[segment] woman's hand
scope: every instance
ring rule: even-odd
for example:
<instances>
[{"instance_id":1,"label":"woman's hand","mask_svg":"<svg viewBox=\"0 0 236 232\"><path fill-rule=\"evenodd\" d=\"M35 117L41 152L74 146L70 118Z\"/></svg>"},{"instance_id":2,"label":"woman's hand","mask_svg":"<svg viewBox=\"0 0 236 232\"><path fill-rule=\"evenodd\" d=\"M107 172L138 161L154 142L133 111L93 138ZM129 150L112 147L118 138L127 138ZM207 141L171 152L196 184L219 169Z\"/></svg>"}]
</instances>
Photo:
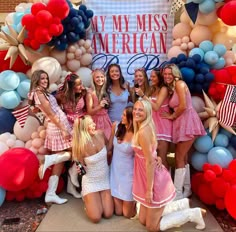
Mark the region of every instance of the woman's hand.
<instances>
[{"instance_id":1,"label":"woman's hand","mask_svg":"<svg viewBox=\"0 0 236 232\"><path fill-rule=\"evenodd\" d=\"M173 120L176 118L172 116L174 115L168 112L163 111L160 115L161 115L161 117L166 119Z\"/></svg>"},{"instance_id":2,"label":"woman's hand","mask_svg":"<svg viewBox=\"0 0 236 232\"><path fill-rule=\"evenodd\" d=\"M162 166L162 161L161 157L157 156L155 159L155 163L157 167L157 168L161 168Z\"/></svg>"},{"instance_id":3,"label":"woman's hand","mask_svg":"<svg viewBox=\"0 0 236 232\"><path fill-rule=\"evenodd\" d=\"M139 97L143 97L144 95L144 94L141 88L135 88L135 92Z\"/></svg>"},{"instance_id":4,"label":"woman's hand","mask_svg":"<svg viewBox=\"0 0 236 232\"><path fill-rule=\"evenodd\" d=\"M103 108L106 106L104 105L109 105L108 101L106 99L102 99L100 102L100 106Z\"/></svg>"},{"instance_id":5,"label":"woman's hand","mask_svg":"<svg viewBox=\"0 0 236 232\"><path fill-rule=\"evenodd\" d=\"M153 191L146 191L145 197L145 201L148 203L152 203L153 197Z\"/></svg>"},{"instance_id":6,"label":"woman's hand","mask_svg":"<svg viewBox=\"0 0 236 232\"><path fill-rule=\"evenodd\" d=\"M66 130L62 130L62 135L65 140L69 140L71 136L69 132Z\"/></svg>"}]
</instances>

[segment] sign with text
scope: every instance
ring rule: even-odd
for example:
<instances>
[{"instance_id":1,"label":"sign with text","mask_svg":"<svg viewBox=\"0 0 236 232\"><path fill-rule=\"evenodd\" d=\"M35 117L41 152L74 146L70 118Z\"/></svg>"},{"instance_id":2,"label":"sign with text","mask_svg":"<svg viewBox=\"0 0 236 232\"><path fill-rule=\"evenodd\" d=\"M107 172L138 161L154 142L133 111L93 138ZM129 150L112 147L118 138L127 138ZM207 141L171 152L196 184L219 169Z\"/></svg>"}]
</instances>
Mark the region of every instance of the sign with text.
<instances>
[{"instance_id":1,"label":"sign with text","mask_svg":"<svg viewBox=\"0 0 236 232\"><path fill-rule=\"evenodd\" d=\"M107 66L112 63L117 63L121 66L124 77L130 82L133 80L134 70L137 68L145 67L147 71L160 66L163 62L167 60L167 53L172 43L172 31L174 24L174 20L173 15L170 15L171 1L167 0L98 0L86 0L85 3L88 9L94 10L94 15L91 24L91 29L88 34L88 38L92 40L93 56L92 69L97 68L102 68L106 70Z\"/></svg>"}]
</instances>

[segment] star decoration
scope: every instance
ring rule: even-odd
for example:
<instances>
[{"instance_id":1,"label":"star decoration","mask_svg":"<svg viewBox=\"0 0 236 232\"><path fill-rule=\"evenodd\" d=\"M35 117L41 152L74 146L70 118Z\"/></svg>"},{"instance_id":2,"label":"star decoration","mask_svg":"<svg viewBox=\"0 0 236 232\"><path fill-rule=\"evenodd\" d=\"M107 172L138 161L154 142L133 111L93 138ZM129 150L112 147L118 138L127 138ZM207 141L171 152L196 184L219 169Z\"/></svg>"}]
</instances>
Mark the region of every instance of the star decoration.
<instances>
[{"instance_id":1,"label":"star decoration","mask_svg":"<svg viewBox=\"0 0 236 232\"><path fill-rule=\"evenodd\" d=\"M204 126L206 129L209 128L209 132L210 132L212 136L212 140L214 141L219 131L220 127L221 127L233 134L236 135L236 132L232 129L234 128L225 125L219 122L218 117L218 112L220 108L220 106L222 102L219 102L217 105L216 102L214 100L210 99L204 91L203 90L204 102L205 100L205 105L204 109L205 111L198 113L199 117L203 120L204 120Z\"/></svg>"},{"instance_id":2,"label":"star decoration","mask_svg":"<svg viewBox=\"0 0 236 232\"><path fill-rule=\"evenodd\" d=\"M27 50L31 49L26 46L25 47L23 43L25 36L25 28L24 26L18 34L18 32L14 30L14 28L7 23L6 24L9 30L9 34L2 30L0 33L0 38L6 43L0 44L0 51L7 50L9 50L8 51L4 59L5 60L9 59L10 57L10 68L12 68L12 67L18 56L18 54L26 65L30 63L29 62L26 51Z\"/></svg>"}]
</instances>

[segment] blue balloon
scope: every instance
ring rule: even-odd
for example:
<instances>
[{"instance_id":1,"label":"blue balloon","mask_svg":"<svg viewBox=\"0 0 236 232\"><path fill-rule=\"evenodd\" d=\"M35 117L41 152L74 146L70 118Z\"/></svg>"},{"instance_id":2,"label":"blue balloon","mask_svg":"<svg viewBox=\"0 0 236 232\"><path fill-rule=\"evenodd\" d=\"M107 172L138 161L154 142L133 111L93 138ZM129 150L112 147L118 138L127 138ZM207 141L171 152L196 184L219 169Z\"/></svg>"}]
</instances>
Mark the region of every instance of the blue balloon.
<instances>
[{"instance_id":1,"label":"blue balloon","mask_svg":"<svg viewBox=\"0 0 236 232\"><path fill-rule=\"evenodd\" d=\"M229 139L234 135L225 129L221 127L219 133L222 134L226 135Z\"/></svg>"},{"instance_id":2,"label":"blue balloon","mask_svg":"<svg viewBox=\"0 0 236 232\"><path fill-rule=\"evenodd\" d=\"M13 115L11 111L8 109L6 109L2 107L1 109L0 107L0 122L1 120L0 127L0 134L7 132L12 133L13 133L14 123L15 125L16 119Z\"/></svg>"},{"instance_id":3,"label":"blue balloon","mask_svg":"<svg viewBox=\"0 0 236 232\"><path fill-rule=\"evenodd\" d=\"M202 167L203 167L204 164L208 162L207 155L207 154L202 153L195 151L191 156L191 164L194 168L195 169L198 171L203 171Z\"/></svg>"},{"instance_id":4,"label":"blue balloon","mask_svg":"<svg viewBox=\"0 0 236 232\"><path fill-rule=\"evenodd\" d=\"M194 70L186 67L184 67L180 69L181 72L184 80L186 83L190 83L193 82L195 74L195 72L193 71Z\"/></svg>"},{"instance_id":5,"label":"blue balloon","mask_svg":"<svg viewBox=\"0 0 236 232\"><path fill-rule=\"evenodd\" d=\"M196 83L194 86L194 92L198 93L202 93L203 85L199 83Z\"/></svg>"},{"instance_id":6,"label":"blue balloon","mask_svg":"<svg viewBox=\"0 0 236 232\"><path fill-rule=\"evenodd\" d=\"M198 152L203 153L208 153L210 150L211 149L213 148L213 143L211 137L210 137L207 135L203 136L202 136L196 139L194 143L194 147Z\"/></svg>"},{"instance_id":7,"label":"blue balloon","mask_svg":"<svg viewBox=\"0 0 236 232\"><path fill-rule=\"evenodd\" d=\"M177 62L180 63L182 61L186 61L187 59L186 55L181 53L181 55L180 53L177 57Z\"/></svg>"},{"instance_id":8,"label":"blue balloon","mask_svg":"<svg viewBox=\"0 0 236 232\"><path fill-rule=\"evenodd\" d=\"M94 14L92 10L87 10L85 13L88 18L92 18Z\"/></svg>"},{"instance_id":9,"label":"blue balloon","mask_svg":"<svg viewBox=\"0 0 236 232\"><path fill-rule=\"evenodd\" d=\"M217 147L212 148L208 153L208 161L209 163L215 165L213 164L217 164L219 165L223 168L227 168L229 164L233 159L233 157L230 151L227 149L226 148L217 146Z\"/></svg>"},{"instance_id":10,"label":"blue balloon","mask_svg":"<svg viewBox=\"0 0 236 232\"><path fill-rule=\"evenodd\" d=\"M203 60L205 52L204 54L204 51L200 48L193 48L189 53L189 57L191 57L197 54L198 55L201 57L201 62Z\"/></svg>"},{"instance_id":11,"label":"blue balloon","mask_svg":"<svg viewBox=\"0 0 236 232\"><path fill-rule=\"evenodd\" d=\"M192 59L196 62L194 63L199 63L202 59L202 57L198 54L194 54L192 57Z\"/></svg>"},{"instance_id":12,"label":"blue balloon","mask_svg":"<svg viewBox=\"0 0 236 232\"><path fill-rule=\"evenodd\" d=\"M196 82L199 83L204 83L205 79L203 74L199 73L200 74L196 74L195 79Z\"/></svg>"},{"instance_id":13,"label":"blue balloon","mask_svg":"<svg viewBox=\"0 0 236 232\"><path fill-rule=\"evenodd\" d=\"M21 72L19 72L15 73L19 76L20 80L20 82L27 79L28 80L29 80L26 74L25 74Z\"/></svg>"},{"instance_id":14,"label":"blue balloon","mask_svg":"<svg viewBox=\"0 0 236 232\"><path fill-rule=\"evenodd\" d=\"M236 148L235 150L232 146L228 146L227 149L229 150L233 157L233 159L236 159Z\"/></svg>"},{"instance_id":15,"label":"blue balloon","mask_svg":"<svg viewBox=\"0 0 236 232\"><path fill-rule=\"evenodd\" d=\"M209 51L207 52L206 52L204 56L204 60L207 64L212 65L216 64L217 63L219 59L219 55L214 51Z\"/></svg>"},{"instance_id":16,"label":"blue balloon","mask_svg":"<svg viewBox=\"0 0 236 232\"><path fill-rule=\"evenodd\" d=\"M213 51L214 51L220 56L222 56L226 53L227 49L225 45L221 44L216 44L213 49Z\"/></svg>"},{"instance_id":17,"label":"blue balloon","mask_svg":"<svg viewBox=\"0 0 236 232\"><path fill-rule=\"evenodd\" d=\"M229 144L229 139L226 135L218 133L214 141L214 145L216 146L227 147Z\"/></svg>"},{"instance_id":18,"label":"blue balloon","mask_svg":"<svg viewBox=\"0 0 236 232\"><path fill-rule=\"evenodd\" d=\"M5 199L6 194L6 190L1 187L0 188L0 205L1 207Z\"/></svg>"},{"instance_id":19,"label":"blue balloon","mask_svg":"<svg viewBox=\"0 0 236 232\"><path fill-rule=\"evenodd\" d=\"M220 57L217 62L218 63L216 63L210 67L213 69L222 69L225 65L226 63L224 58L222 57Z\"/></svg>"},{"instance_id":20,"label":"blue balloon","mask_svg":"<svg viewBox=\"0 0 236 232\"><path fill-rule=\"evenodd\" d=\"M170 59L170 63L177 64L177 58L175 57L173 57Z\"/></svg>"},{"instance_id":21,"label":"blue balloon","mask_svg":"<svg viewBox=\"0 0 236 232\"><path fill-rule=\"evenodd\" d=\"M21 99L19 94L17 92L12 90L13 91L4 91L0 96L0 105L5 108L8 109L13 109L17 107L20 103Z\"/></svg>"},{"instance_id":22,"label":"blue balloon","mask_svg":"<svg viewBox=\"0 0 236 232\"><path fill-rule=\"evenodd\" d=\"M209 72L205 74L205 80L210 83L211 82L214 80L214 74L210 72Z\"/></svg>"},{"instance_id":23,"label":"blue balloon","mask_svg":"<svg viewBox=\"0 0 236 232\"><path fill-rule=\"evenodd\" d=\"M29 91L30 87L30 82L32 82L28 79L21 81L18 87L17 86L17 91L22 98L26 99L27 97L27 95Z\"/></svg>"},{"instance_id":24,"label":"blue balloon","mask_svg":"<svg viewBox=\"0 0 236 232\"><path fill-rule=\"evenodd\" d=\"M230 145L234 147L236 150L236 136L235 135L231 137L230 140Z\"/></svg>"},{"instance_id":25,"label":"blue balloon","mask_svg":"<svg viewBox=\"0 0 236 232\"><path fill-rule=\"evenodd\" d=\"M208 40L204 40L206 41L202 41L199 45L199 49L200 48L206 53L208 51L212 51L214 46L212 42Z\"/></svg>"},{"instance_id":26,"label":"blue balloon","mask_svg":"<svg viewBox=\"0 0 236 232\"><path fill-rule=\"evenodd\" d=\"M213 11L214 11L215 7L215 1L213 0L207 0L203 1L203 2L199 4L199 11L203 13L203 14L207 14Z\"/></svg>"},{"instance_id":27,"label":"blue balloon","mask_svg":"<svg viewBox=\"0 0 236 232\"><path fill-rule=\"evenodd\" d=\"M5 90L13 90L17 88L20 82L20 78L19 77L15 72L10 70L7 70L0 73L0 88L4 89Z\"/></svg>"},{"instance_id":28,"label":"blue balloon","mask_svg":"<svg viewBox=\"0 0 236 232\"><path fill-rule=\"evenodd\" d=\"M186 67L194 69L196 68L196 64L194 59L192 58L188 58L186 62Z\"/></svg>"}]
</instances>

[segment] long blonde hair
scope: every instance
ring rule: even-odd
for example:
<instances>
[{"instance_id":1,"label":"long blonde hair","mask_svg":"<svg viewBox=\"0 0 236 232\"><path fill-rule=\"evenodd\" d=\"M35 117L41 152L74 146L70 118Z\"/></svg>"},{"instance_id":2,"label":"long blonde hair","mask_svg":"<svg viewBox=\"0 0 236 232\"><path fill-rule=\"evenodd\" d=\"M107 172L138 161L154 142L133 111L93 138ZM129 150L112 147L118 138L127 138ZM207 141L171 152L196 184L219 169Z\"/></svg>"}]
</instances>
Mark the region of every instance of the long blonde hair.
<instances>
[{"instance_id":1,"label":"long blonde hair","mask_svg":"<svg viewBox=\"0 0 236 232\"><path fill-rule=\"evenodd\" d=\"M140 129L148 125L150 128L150 135L152 136L153 140L152 142L156 142L156 131L152 116L152 107L150 102L146 100L141 99L141 100L136 101L135 105L134 103L134 108L136 103L137 104L139 102L144 106L144 110L146 113L146 117L144 121L139 125L138 124L135 120L133 121L134 129L134 133L133 140L132 142L134 146L139 146L138 140L139 134Z\"/></svg>"},{"instance_id":2,"label":"long blonde hair","mask_svg":"<svg viewBox=\"0 0 236 232\"><path fill-rule=\"evenodd\" d=\"M80 118L77 118L74 123L73 127L73 131L72 150L72 159L78 161L78 160L82 162L86 152L86 146L91 140L92 139L88 131L89 125L89 121L92 120L91 116L87 115Z\"/></svg>"},{"instance_id":3,"label":"long blonde hair","mask_svg":"<svg viewBox=\"0 0 236 232\"><path fill-rule=\"evenodd\" d=\"M108 95L106 89L107 83L107 79L105 73L102 69L96 69L92 71L92 78L91 87L96 93L96 95L99 101L101 101L104 97L108 97ZM104 82L104 83L100 91L98 91L94 82L94 79L97 73L99 73L103 75L105 79Z\"/></svg>"}]
</instances>

